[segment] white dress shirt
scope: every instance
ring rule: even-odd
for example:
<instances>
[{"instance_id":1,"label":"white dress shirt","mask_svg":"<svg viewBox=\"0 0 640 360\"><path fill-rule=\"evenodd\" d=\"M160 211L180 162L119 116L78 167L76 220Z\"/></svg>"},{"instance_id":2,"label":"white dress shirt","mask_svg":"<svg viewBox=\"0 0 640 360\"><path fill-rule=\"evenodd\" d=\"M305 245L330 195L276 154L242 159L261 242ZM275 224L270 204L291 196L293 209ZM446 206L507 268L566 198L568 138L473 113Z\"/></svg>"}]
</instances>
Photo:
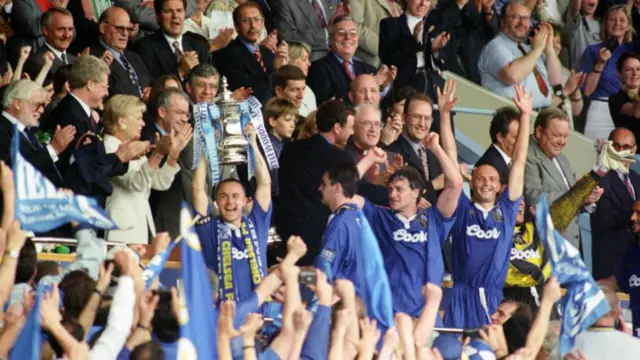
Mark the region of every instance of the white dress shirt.
<instances>
[{"instance_id":1,"label":"white dress shirt","mask_svg":"<svg viewBox=\"0 0 640 360\"><path fill-rule=\"evenodd\" d=\"M26 134L27 128L26 130L26 126L17 119L7 112L3 110L2 115L3 116L7 119L13 124L17 126L17 130L21 132L23 136L27 137L27 139L29 139ZM48 144L47 143L46 148L50 156L54 163L58 161L58 157L55 151L52 146L53 145Z\"/></svg>"},{"instance_id":2,"label":"white dress shirt","mask_svg":"<svg viewBox=\"0 0 640 360\"><path fill-rule=\"evenodd\" d=\"M184 50L182 40L182 35L181 35L177 38L173 38L165 34L163 34L169 45L172 51L175 55L175 50L174 43L177 41L179 45L179 49L184 53Z\"/></svg>"},{"instance_id":3,"label":"white dress shirt","mask_svg":"<svg viewBox=\"0 0 640 360\"><path fill-rule=\"evenodd\" d=\"M407 19L407 23L410 31L413 36L414 34L416 25L421 21L422 21L422 19L412 16L405 12ZM423 68L425 65L424 52L421 51L416 54L417 60L416 68ZM420 37L419 41L422 45L422 37Z\"/></svg>"},{"instance_id":4,"label":"white dress shirt","mask_svg":"<svg viewBox=\"0 0 640 360\"><path fill-rule=\"evenodd\" d=\"M504 160L506 164L510 167L509 163L510 164L512 160L512 158L503 151L500 147L495 144L492 144L492 145L500 154Z\"/></svg>"},{"instance_id":5,"label":"white dress shirt","mask_svg":"<svg viewBox=\"0 0 640 360\"><path fill-rule=\"evenodd\" d=\"M90 106L85 103L78 97L72 92L69 92L69 94L77 100L80 104L83 109L87 115L87 116L91 118L91 110Z\"/></svg>"},{"instance_id":6,"label":"white dress shirt","mask_svg":"<svg viewBox=\"0 0 640 360\"><path fill-rule=\"evenodd\" d=\"M134 280L128 276L120 276L117 288L113 297L106 328L92 348L90 354L90 359L111 360L115 360L124 346L129 335L134 316L134 309L136 297L134 287Z\"/></svg>"},{"instance_id":7,"label":"white dress shirt","mask_svg":"<svg viewBox=\"0 0 640 360\"><path fill-rule=\"evenodd\" d=\"M49 43L45 42L45 46L54 54L54 56L64 63L63 59L62 58L62 54L66 54L64 55L67 56L66 52L67 51L61 51L55 48L51 45ZM68 61L68 57L67 57L67 61Z\"/></svg>"}]
</instances>

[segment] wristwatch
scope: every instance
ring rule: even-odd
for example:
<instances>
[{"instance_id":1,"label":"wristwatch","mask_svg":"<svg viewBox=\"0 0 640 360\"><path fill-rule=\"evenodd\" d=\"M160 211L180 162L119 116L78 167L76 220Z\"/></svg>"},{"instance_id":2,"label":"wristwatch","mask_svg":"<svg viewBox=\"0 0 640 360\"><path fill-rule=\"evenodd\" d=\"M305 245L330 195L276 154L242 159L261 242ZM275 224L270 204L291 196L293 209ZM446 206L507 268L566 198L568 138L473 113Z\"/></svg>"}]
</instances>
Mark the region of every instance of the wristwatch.
<instances>
[{"instance_id":1,"label":"wristwatch","mask_svg":"<svg viewBox=\"0 0 640 360\"><path fill-rule=\"evenodd\" d=\"M554 95L560 98L563 103L567 97L564 95L562 90L563 90L561 86L556 85L556 86L553 87L554 93Z\"/></svg>"},{"instance_id":2,"label":"wristwatch","mask_svg":"<svg viewBox=\"0 0 640 360\"><path fill-rule=\"evenodd\" d=\"M6 256L8 256L14 259L18 259L20 252L20 250L12 249L14 250L6 250L5 255Z\"/></svg>"}]
</instances>

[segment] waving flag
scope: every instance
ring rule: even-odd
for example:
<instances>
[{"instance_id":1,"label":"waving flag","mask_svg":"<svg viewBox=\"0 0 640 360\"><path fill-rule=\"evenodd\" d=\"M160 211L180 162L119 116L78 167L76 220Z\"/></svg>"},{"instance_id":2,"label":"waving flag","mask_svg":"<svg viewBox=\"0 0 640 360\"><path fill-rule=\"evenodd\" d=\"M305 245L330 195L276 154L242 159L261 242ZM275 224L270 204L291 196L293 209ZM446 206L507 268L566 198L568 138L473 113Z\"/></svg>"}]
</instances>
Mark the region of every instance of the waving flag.
<instances>
[{"instance_id":1,"label":"waving flag","mask_svg":"<svg viewBox=\"0 0 640 360\"><path fill-rule=\"evenodd\" d=\"M167 248L163 251L157 254L151 259L147 265L146 269L144 270L143 275L145 282L145 290L148 290L157 276L162 272L170 255L174 249L177 243L176 241L172 241Z\"/></svg>"},{"instance_id":2,"label":"waving flag","mask_svg":"<svg viewBox=\"0 0 640 360\"><path fill-rule=\"evenodd\" d=\"M208 360L217 358L216 339L215 312L212 292L207 269L201 250L201 245L198 237L191 227L186 230L186 224L191 218L186 206L183 202L181 216L181 229L188 231L181 243L181 270L183 283L181 299L181 309L179 318L180 330L180 338L178 342L178 359L191 359Z\"/></svg>"},{"instance_id":3,"label":"waving flag","mask_svg":"<svg viewBox=\"0 0 640 360\"><path fill-rule=\"evenodd\" d=\"M12 350L11 350L9 358L13 359L34 360L39 360L40 356L42 340L40 313L40 304L43 294L51 287L48 285L39 285L32 309L27 316L27 318L19 336Z\"/></svg>"},{"instance_id":4,"label":"waving flag","mask_svg":"<svg viewBox=\"0 0 640 360\"><path fill-rule=\"evenodd\" d=\"M551 275L558 278L560 285L566 285L567 291L565 295L559 302L564 310L559 342L560 352L563 358L572 349L577 335L589 327L610 310L604 294L600 289L582 260L579 251L569 243L555 230L549 213L548 204L544 195L538 203L536 211L536 223L538 232L546 251L550 256L552 270Z\"/></svg>"},{"instance_id":5,"label":"waving flag","mask_svg":"<svg viewBox=\"0 0 640 360\"><path fill-rule=\"evenodd\" d=\"M394 327L391 291L382 256L376 237L365 216L362 210L358 209L358 218L361 228L361 244L359 247L361 253L359 257L358 266L359 279L364 280L361 296L367 307L367 312L370 318L375 318L379 324L387 328Z\"/></svg>"},{"instance_id":6,"label":"waving flag","mask_svg":"<svg viewBox=\"0 0 640 360\"><path fill-rule=\"evenodd\" d=\"M12 156L14 179L16 186L16 198L15 215L22 225L23 229L36 232L45 232L56 228L71 221L76 221L91 227L110 230L118 228L104 211L99 207L94 199L79 195L70 195L59 190L29 162L20 154L19 145L21 133L14 126L14 136L12 142Z\"/></svg>"}]
</instances>

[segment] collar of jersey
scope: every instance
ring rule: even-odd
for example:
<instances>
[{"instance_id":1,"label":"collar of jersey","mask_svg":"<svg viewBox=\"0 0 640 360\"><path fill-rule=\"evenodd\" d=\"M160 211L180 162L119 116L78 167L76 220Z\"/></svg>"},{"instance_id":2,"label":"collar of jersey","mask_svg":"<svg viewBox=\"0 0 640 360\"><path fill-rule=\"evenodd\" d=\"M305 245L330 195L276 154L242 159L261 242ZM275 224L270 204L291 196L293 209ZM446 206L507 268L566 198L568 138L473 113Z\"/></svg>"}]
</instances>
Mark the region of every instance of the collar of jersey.
<instances>
[{"instance_id":1,"label":"collar of jersey","mask_svg":"<svg viewBox=\"0 0 640 360\"><path fill-rule=\"evenodd\" d=\"M494 205L491 209L485 209L476 203L474 201L473 205L479 210L480 210L483 215L483 218L486 219L489 214L495 207Z\"/></svg>"},{"instance_id":2,"label":"collar of jersey","mask_svg":"<svg viewBox=\"0 0 640 360\"><path fill-rule=\"evenodd\" d=\"M399 213L395 213L396 217L403 223L405 228L407 229L410 228L410 222L414 220L416 218L417 214L417 213L412 216L408 219Z\"/></svg>"}]
</instances>

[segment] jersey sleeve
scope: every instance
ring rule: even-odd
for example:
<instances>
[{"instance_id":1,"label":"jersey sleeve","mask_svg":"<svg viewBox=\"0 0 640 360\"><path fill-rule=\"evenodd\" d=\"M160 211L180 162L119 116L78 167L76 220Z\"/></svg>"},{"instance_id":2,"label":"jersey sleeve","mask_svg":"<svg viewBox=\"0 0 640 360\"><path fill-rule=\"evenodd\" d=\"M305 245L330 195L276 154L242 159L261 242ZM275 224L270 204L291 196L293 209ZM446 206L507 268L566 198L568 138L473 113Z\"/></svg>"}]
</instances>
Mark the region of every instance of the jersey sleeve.
<instances>
[{"instance_id":1,"label":"jersey sleeve","mask_svg":"<svg viewBox=\"0 0 640 360\"><path fill-rule=\"evenodd\" d=\"M329 306L319 305L315 314L308 333L313 336L307 336L301 352L300 358L306 360L322 360L327 359L328 351L330 346L329 341L330 327L331 313L332 309Z\"/></svg>"},{"instance_id":2,"label":"jersey sleeve","mask_svg":"<svg viewBox=\"0 0 640 360\"><path fill-rule=\"evenodd\" d=\"M254 224L258 233L258 239L261 253L266 253L267 247L268 238L269 230L271 223L271 219L273 207L272 202L269 205L269 209L265 212L259 204L255 200L249 217Z\"/></svg>"},{"instance_id":3,"label":"jersey sleeve","mask_svg":"<svg viewBox=\"0 0 640 360\"><path fill-rule=\"evenodd\" d=\"M323 247L320 253L315 259L314 266L324 272L331 283L336 279L340 277L340 272L343 262L348 259L350 250L346 240L349 236L347 227L344 223L340 223L333 226L329 225L325 231L323 238ZM339 219L334 219L335 221Z\"/></svg>"},{"instance_id":4,"label":"jersey sleeve","mask_svg":"<svg viewBox=\"0 0 640 360\"><path fill-rule=\"evenodd\" d=\"M362 210L368 221L371 222L376 220L379 218L378 214L380 210L380 207L374 204L370 201L368 199L364 198L364 204L362 208Z\"/></svg>"},{"instance_id":5,"label":"jersey sleeve","mask_svg":"<svg viewBox=\"0 0 640 360\"><path fill-rule=\"evenodd\" d=\"M256 292L257 291L253 291L249 297L242 301L237 304L237 308L236 313L234 319L234 324L235 328L239 329L244 322L246 317L249 313L257 313L259 309L258 302L258 296Z\"/></svg>"},{"instance_id":6,"label":"jersey sleeve","mask_svg":"<svg viewBox=\"0 0 640 360\"><path fill-rule=\"evenodd\" d=\"M218 270L218 257L217 255L218 247L216 223L216 218L211 215L211 209L209 205L207 211L207 216L202 217L197 223L196 221L195 230L200 240L202 251L206 266L210 269L217 272Z\"/></svg>"},{"instance_id":7,"label":"jersey sleeve","mask_svg":"<svg viewBox=\"0 0 640 360\"><path fill-rule=\"evenodd\" d=\"M496 205L502 206L505 224L512 224L515 226L517 216L522 198L521 196L514 200L510 200L510 191L507 186L499 197Z\"/></svg>"},{"instance_id":8,"label":"jersey sleeve","mask_svg":"<svg viewBox=\"0 0 640 360\"><path fill-rule=\"evenodd\" d=\"M427 262L426 275L426 280L439 286L441 285L444 274L444 263L442 251L442 246L446 240L451 229L456 219L455 214L446 219L436 207L432 207L426 210L429 216L428 239L426 243Z\"/></svg>"}]
</instances>

